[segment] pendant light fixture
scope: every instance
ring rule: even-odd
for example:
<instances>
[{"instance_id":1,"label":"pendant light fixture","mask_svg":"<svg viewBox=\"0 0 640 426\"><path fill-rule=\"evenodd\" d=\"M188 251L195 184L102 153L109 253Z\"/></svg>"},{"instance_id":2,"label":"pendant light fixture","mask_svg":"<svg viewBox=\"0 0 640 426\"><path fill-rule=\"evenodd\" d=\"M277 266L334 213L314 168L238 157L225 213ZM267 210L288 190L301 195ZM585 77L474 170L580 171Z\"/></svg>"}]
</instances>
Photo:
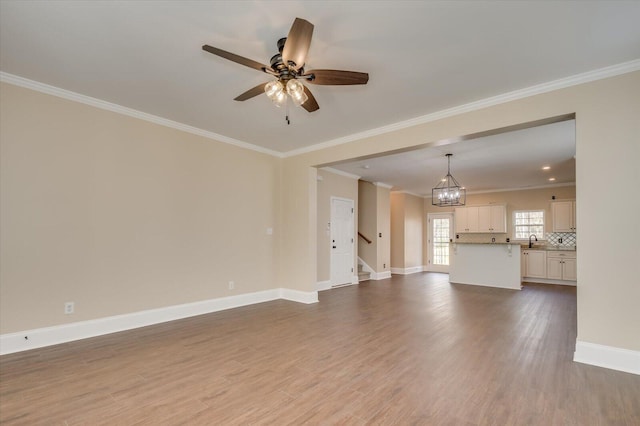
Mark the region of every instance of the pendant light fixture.
<instances>
[{"instance_id":1,"label":"pendant light fixture","mask_svg":"<svg viewBox=\"0 0 640 426\"><path fill-rule=\"evenodd\" d=\"M448 170L447 174L432 190L432 205L441 207L458 206L464 206L466 202L466 189L459 184L450 172L450 161L452 154L448 153L446 156L448 160Z\"/></svg>"}]
</instances>

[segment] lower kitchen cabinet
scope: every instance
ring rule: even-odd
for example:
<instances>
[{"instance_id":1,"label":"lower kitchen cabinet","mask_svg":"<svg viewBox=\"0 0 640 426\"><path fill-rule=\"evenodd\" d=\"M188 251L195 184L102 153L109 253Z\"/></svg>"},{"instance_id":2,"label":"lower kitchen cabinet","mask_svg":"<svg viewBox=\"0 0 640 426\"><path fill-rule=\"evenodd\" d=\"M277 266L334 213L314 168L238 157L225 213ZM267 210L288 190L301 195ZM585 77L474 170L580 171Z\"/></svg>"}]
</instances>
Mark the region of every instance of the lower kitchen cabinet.
<instances>
[{"instance_id":1,"label":"lower kitchen cabinet","mask_svg":"<svg viewBox=\"0 0 640 426\"><path fill-rule=\"evenodd\" d=\"M577 261L575 252L549 252L547 255L547 278L561 280L576 281L577 279L576 263Z\"/></svg>"},{"instance_id":2,"label":"lower kitchen cabinet","mask_svg":"<svg viewBox=\"0 0 640 426\"><path fill-rule=\"evenodd\" d=\"M543 250L522 250L522 273L523 277L538 278L547 278L547 262L546 258L547 252Z\"/></svg>"}]
</instances>

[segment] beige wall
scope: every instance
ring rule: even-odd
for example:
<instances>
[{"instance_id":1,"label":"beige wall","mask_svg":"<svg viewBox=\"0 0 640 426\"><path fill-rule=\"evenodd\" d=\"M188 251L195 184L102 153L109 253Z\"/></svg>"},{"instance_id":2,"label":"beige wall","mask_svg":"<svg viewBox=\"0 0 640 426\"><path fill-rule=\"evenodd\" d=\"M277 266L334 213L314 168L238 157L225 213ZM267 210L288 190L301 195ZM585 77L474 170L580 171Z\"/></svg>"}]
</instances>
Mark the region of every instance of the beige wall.
<instances>
[{"instance_id":1,"label":"beige wall","mask_svg":"<svg viewBox=\"0 0 640 426\"><path fill-rule=\"evenodd\" d=\"M358 179L347 177L324 170L318 170L318 176L323 179L317 181L317 240L318 244L317 279L318 282L330 280L330 260L331 248L330 229L328 225L331 219L331 197L337 197L349 199L354 201L354 232L357 237L358 226ZM354 271L357 271L357 245L354 243Z\"/></svg>"},{"instance_id":2,"label":"beige wall","mask_svg":"<svg viewBox=\"0 0 640 426\"><path fill-rule=\"evenodd\" d=\"M405 217L404 213L405 205L405 193L397 192L391 192L390 197L390 204L391 208L390 213L390 251L390 266L393 268L404 268L405 260L405 251L404 249L405 243L404 239L405 235Z\"/></svg>"},{"instance_id":3,"label":"beige wall","mask_svg":"<svg viewBox=\"0 0 640 426\"><path fill-rule=\"evenodd\" d=\"M360 180L358 183L358 204L359 208L358 221L358 230L371 241L371 245L361 238L358 238L358 256L368 265L374 270L377 266L377 248L378 244L377 231L377 188L372 183Z\"/></svg>"},{"instance_id":4,"label":"beige wall","mask_svg":"<svg viewBox=\"0 0 640 426\"><path fill-rule=\"evenodd\" d=\"M405 201L405 227L404 231L405 235L405 259L404 268L410 268L425 265L423 262L423 241L425 233L423 230L423 222L426 215L424 212L423 198L419 197L410 194L406 194Z\"/></svg>"},{"instance_id":5,"label":"beige wall","mask_svg":"<svg viewBox=\"0 0 640 426\"><path fill-rule=\"evenodd\" d=\"M391 192L391 267L404 269L409 268L423 266L423 242L424 236L423 225L425 213L424 212L423 198L415 196L411 194L400 192Z\"/></svg>"},{"instance_id":6,"label":"beige wall","mask_svg":"<svg viewBox=\"0 0 640 426\"><path fill-rule=\"evenodd\" d=\"M377 266L375 269L377 273L390 271L390 238L391 234L390 223L390 189L382 186L376 186L377 202Z\"/></svg>"},{"instance_id":7,"label":"beige wall","mask_svg":"<svg viewBox=\"0 0 640 426\"><path fill-rule=\"evenodd\" d=\"M276 287L277 241L280 230L277 225L280 159L85 105L2 83L0 87L1 212L0 333L6 333L263 290ZM75 315L63 315L63 304L68 301L75 301ZM267 227L274 227L274 236L266 235ZM235 290L227 289L230 280L235 281Z\"/></svg>"},{"instance_id":8,"label":"beige wall","mask_svg":"<svg viewBox=\"0 0 640 426\"><path fill-rule=\"evenodd\" d=\"M361 238L358 239L358 256L370 267L377 273L385 272L390 270L390 231L391 227L390 198L390 189L376 184L360 180L358 184L359 196L358 230L373 242L370 245Z\"/></svg>"},{"instance_id":9,"label":"beige wall","mask_svg":"<svg viewBox=\"0 0 640 426\"><path fill-rule=\"evenodd\" d=\"M637 332L640 316L636 303L640 298L640 286L636 285L640 270L637 242L640 238L636 217L640 207L640 198L629 199L625 187L614 186L611 182L640 182L636 158L640 158L640 122L637 118L640 111L640 71L549 92L472 111L288 158L284 159L284 169L289 172L283 190L284 200L306 199L314 189L304 185L310 167L321 165L433 143L453 143L458 137L572 113L576 114L577 159L576 166L577 194L577 220L580 226L580 261L578 265L578 339L582 341L640 351L640 336ZM310 290L315 283L303 271L315 270L315 255L309 256L310 237L302 231L308 229L309 211L302 211L283 210L283 220L299 231L296 235L288 234L283 239L283 263L299 265L299 269L283 279L283 286ZM610 223L613 213L617 223L629 224L625 232L613 232L605 224ZM607 193L610 198L628 200L625 208L615 209L602 197Z\"/></svg>"}]
</instances>

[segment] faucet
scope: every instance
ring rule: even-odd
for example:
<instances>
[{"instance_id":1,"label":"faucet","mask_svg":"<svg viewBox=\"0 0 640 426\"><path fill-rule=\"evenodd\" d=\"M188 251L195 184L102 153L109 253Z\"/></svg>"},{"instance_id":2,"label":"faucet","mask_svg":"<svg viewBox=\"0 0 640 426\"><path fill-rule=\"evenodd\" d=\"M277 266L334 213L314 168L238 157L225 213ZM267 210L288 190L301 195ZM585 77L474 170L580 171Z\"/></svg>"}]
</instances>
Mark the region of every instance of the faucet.
<instances>
[{"instance_id":1,"label":"faucet","mask_svg":"<svg viewBox=\"0 0 640 426\"><path fill-rule=\"evenodd\" d=\"M533 247L532 240L531 242L531 237L534 237L536 242L538 241L537 236L535 234L531 234L529 237L529 246L527 247L531 248Z\"/></svg>"}]
</instances>

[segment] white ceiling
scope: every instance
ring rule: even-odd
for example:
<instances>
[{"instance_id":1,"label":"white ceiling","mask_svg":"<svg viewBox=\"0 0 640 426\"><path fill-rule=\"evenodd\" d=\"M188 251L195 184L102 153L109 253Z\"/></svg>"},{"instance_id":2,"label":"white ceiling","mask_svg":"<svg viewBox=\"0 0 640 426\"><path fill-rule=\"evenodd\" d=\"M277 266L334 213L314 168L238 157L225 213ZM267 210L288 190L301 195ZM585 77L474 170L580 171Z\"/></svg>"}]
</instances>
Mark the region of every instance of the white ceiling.
<instances>
[{"instance_id":1,"label":"white ceiling","mask_svg":"<svg viewBox=\"0 0 640 426\"><path fill-rule=\"evenodd\" d=\"M640 1L594 1L588 2L382 1L301 1L279 2L245 1L0 1L0 71L148 113L280 153L296 150L520 89L640 58ZM244 102L232 101L235 96L268 79L267 75L201 51L202 44L209 44L267 64L276 49L276 40L286 35L295 17L305 18L316 25L306 68L330 68L369 72L370 80L368 86L310 86L321 108L310 114L299 108L292 111L292 125L286 126L283 111L274 107L264 95ZM488 170L492 159L499 165L502 149L482 157ZM454 173L465 164L462 151L453 160ZM423 192L418 186L406 185L410 189ZM489 185L478 180L478 188Z\"/></svg>"},{"instance_id":2,"label":"white ceiling","mask_svg":"<svg viewBox=\"0 0 640 426\"><path fill-rule=\"evenodd\" d=\"M401 190L422 196L430 196L432 188L447 174L447 160L445 154L452 153L451 164L451 173L458 182L466 188L468 193L496 190L518 189L575 183L575 119L556 123L467 140L450 144L431 147L379 157L352 161L333 166L330 168L356 175L367 181L384 183L392 186L394 190ZM549 166L550 170L542 170L543 166Z\"/></svg>"}]
</instances>

